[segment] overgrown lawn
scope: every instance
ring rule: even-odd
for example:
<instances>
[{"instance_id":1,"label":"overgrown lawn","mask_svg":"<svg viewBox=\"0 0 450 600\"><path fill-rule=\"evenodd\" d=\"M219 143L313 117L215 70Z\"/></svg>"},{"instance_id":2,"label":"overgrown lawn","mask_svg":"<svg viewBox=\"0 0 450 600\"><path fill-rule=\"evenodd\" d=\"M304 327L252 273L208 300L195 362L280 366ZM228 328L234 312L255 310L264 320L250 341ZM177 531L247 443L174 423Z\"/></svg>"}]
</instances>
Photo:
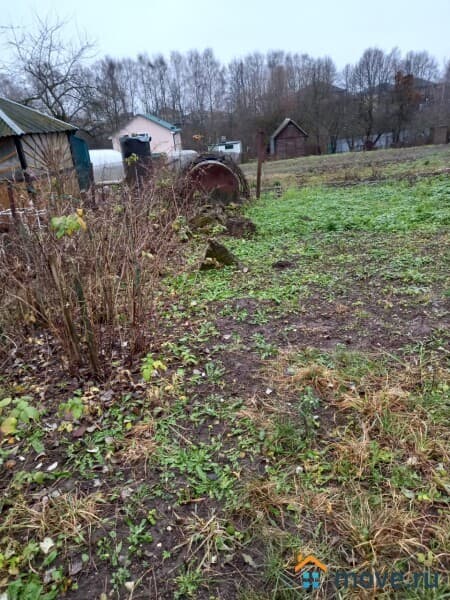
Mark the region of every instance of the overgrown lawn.
<instances>
[{"instance_id":1,"label":"overgrown lawn","mask_svg":"<svg viewBox=\"0 0 450 600\"><path fill-rule=\"evenodd\" d=\"M67 377L53 356L51 339L38 329L32 330L15 363L0 379L0 422L7 422L0 444L0 589L9 599L124 598L277 600L310 597L448 598L450 592L447 577L450 566L450 494L449 257L450 190L447 178L437 177L410 184L405 182L338 189L320 186L288 191L280 200L268 195L245 209L258 231L252 239L222 239L244 264L244 269L197 270L203 247L195 237L186 247L191 252L183 273L165 273L164 289L158 293L158 335L139 362L112 361L108 381L97 382L83 376ZM329 569L318 590L304 591L302 578L294 572L298 554L317 556ZM390 574L399 572L408 584L416 573L433 573L440 587L425 590L423 576L417 589L391 586ZM345 571L353 582L363 573L372 573L373 589L336 587L335 572Z\"/></svg>"}]
</instances>

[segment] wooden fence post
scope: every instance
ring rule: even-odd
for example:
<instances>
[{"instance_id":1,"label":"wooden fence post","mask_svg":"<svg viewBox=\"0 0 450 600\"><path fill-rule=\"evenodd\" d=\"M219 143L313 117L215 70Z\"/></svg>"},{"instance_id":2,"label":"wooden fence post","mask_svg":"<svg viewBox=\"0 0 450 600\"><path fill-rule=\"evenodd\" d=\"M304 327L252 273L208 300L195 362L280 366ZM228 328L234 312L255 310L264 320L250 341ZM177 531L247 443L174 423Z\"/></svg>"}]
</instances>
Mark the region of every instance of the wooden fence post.
<instances>
[{"instance_id":1,"label":"wooden fence post","mask_svg":"<svg viewBox=\"0 0 450 600\"><path fill-rule=\"evenodd\" d=\"M16 208L14 195L14 191L12 183L9 180L7 184L7 189L11 214L13 220L16 225L17 225L18 221L18 216Z\"/></svg>"},{"instance_id":2,"label":"wooden fence post","mask_svg":"<svg viewBox=\"0 0 450 600\"><path fill-rule=\"evenodd\" d=\"M257 136L257 155L258 159L257 168L256 193L256 198L259 199L261 191L261 182L262 164L264 160L264 131L259 130Z\"/></svg>"}]
</instances>

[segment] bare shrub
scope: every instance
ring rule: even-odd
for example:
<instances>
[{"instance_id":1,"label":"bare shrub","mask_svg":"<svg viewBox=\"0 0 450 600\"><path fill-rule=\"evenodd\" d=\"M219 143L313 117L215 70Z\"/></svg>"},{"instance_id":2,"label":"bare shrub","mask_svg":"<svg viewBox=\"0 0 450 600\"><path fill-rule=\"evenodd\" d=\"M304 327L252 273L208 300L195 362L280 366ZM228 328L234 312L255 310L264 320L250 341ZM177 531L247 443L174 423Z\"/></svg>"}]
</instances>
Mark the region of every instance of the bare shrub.
<instances>
[{"instance_id":1,"label":"bare shrub","mask_svg":"<svg viewBox=\"0 0 450 600\"><path fill-rule=\"evenodd\" d=\"M30 227L20 222L3 236L0 245L0 283L3 293L0 299L0 335L5 343L19 344L21 336L30 335L30 327L40 326L50 329L63 348L66 365L72 372L84 364L96 376L105 375L111 358L126 355L131 358L144 348L155 324L156 297L161 288L161 277L169 262L176 260L180 233L175 225L186 213L186 205L175 196L171 182L167 180L154 182L138 189L125 188L114 192L108 201L94 208L86 208L72 197L53 193L46 201L50 218L44 227Z\"/></svg>"}]
</instances>

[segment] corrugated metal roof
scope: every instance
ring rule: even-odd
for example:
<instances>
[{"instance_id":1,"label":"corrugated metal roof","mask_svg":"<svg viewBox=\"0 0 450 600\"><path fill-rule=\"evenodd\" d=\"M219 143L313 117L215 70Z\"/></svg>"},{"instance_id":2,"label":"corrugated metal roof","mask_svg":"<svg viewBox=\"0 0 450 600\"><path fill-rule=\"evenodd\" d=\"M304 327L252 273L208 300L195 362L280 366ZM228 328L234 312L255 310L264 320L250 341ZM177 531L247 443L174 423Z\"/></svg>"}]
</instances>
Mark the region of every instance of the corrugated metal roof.
<instances>
[{"instance_id":1,"label":"corrugated metal roof","mask_svg":"<svg viewBox=\"0 0 450 600\"><path fill-rule=\"evenodd\" d=\"M180 128L160 118L150 114L139 114L136 116L140 116L145 118L171 131L174 133L180 132L182 130Z\"/></svg>"},{"instance_id":2,"label":"corrugated metal roof","mask_svg":"<svg viewBox=\"0 0 450 600\"><path fill-rule=\"evenodd\" d=\"M5 137L35 133L63 132L64 131L75 131L77 127L42 113L41 112L5 98L0 97L0 138Z\"/></svg>"}]
</instances>

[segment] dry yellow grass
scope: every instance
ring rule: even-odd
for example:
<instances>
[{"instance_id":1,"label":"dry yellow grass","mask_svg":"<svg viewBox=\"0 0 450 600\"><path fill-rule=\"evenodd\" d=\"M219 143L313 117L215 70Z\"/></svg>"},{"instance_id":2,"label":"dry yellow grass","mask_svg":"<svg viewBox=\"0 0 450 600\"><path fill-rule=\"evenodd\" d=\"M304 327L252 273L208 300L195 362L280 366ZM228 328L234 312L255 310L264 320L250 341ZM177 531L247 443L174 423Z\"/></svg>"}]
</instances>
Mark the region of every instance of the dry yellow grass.
<instances>
[{"instance_id":1,"label":"dry yellow grass","mask_svg":"<svg viewBox=\"0 0 450 600\"><path fill-rule=\"evenodd\" d=\"M443 573L450 566L450 516L446 499L450 493L450 435L447 424L430 414L424 398L441 383L443 403L450 377L432 355L424 359L405 359L399 362L387 356L316 356L290 348L265 365L265 372L277 396L263 403L253 399L253 404L241 410L241 414L269 432L274 431L280 415L293 413L311 391L318 399L317 411L322 423L314 437L310 435L304 451L298 456L299 473L292 468L292 460L286 461L280 457L272 467L273 477L248 482L244 489L240 511L255 524L255 535L265 537L274 524L274 514L278 515L278 534L270 533L273 541L278 536L292 536L292 519L297 522L298 534L312 553L325 559L332 568L350 568L359 571L376 569L379 573L388 572L398 564L407 573L424 567L422 561L426 559L428 567ZM371 597L376 591L353 590L357 597ZM317 597L328 597L324 588Z\"/></svg>"},{"instance_id":2,"label":"dry yellow grass","mask_svg":"<svg viewBox=\"0 0 450 600\"><path fill-rule=\"evenodd\" d=\"M126 465L134 465L143 462L145 471L147 467L147 463L154 453L157 447L154 438L154 422L151 420L144 423L139 423L132 428L128 433L119 451L116 455L116 459Z\"/></svg>"},{"instance_id":3,"label":"dry yellow grass","mask_svg":"<svg viewBox=\"0 0 450 600\"><path fill-rule=\"evenodd\" d=\"M70 492L52 498L46 496L31 505L24 496L16 498L15 504L8 512L0 528L0 532L17 531L27 532L34 531L39 538L54 537L61 535L72 538L80 536L88 529L101 519L99 508L105 501L101 493L88 494L88 495L77 492Z\"/></svg>"}]
</instances>

